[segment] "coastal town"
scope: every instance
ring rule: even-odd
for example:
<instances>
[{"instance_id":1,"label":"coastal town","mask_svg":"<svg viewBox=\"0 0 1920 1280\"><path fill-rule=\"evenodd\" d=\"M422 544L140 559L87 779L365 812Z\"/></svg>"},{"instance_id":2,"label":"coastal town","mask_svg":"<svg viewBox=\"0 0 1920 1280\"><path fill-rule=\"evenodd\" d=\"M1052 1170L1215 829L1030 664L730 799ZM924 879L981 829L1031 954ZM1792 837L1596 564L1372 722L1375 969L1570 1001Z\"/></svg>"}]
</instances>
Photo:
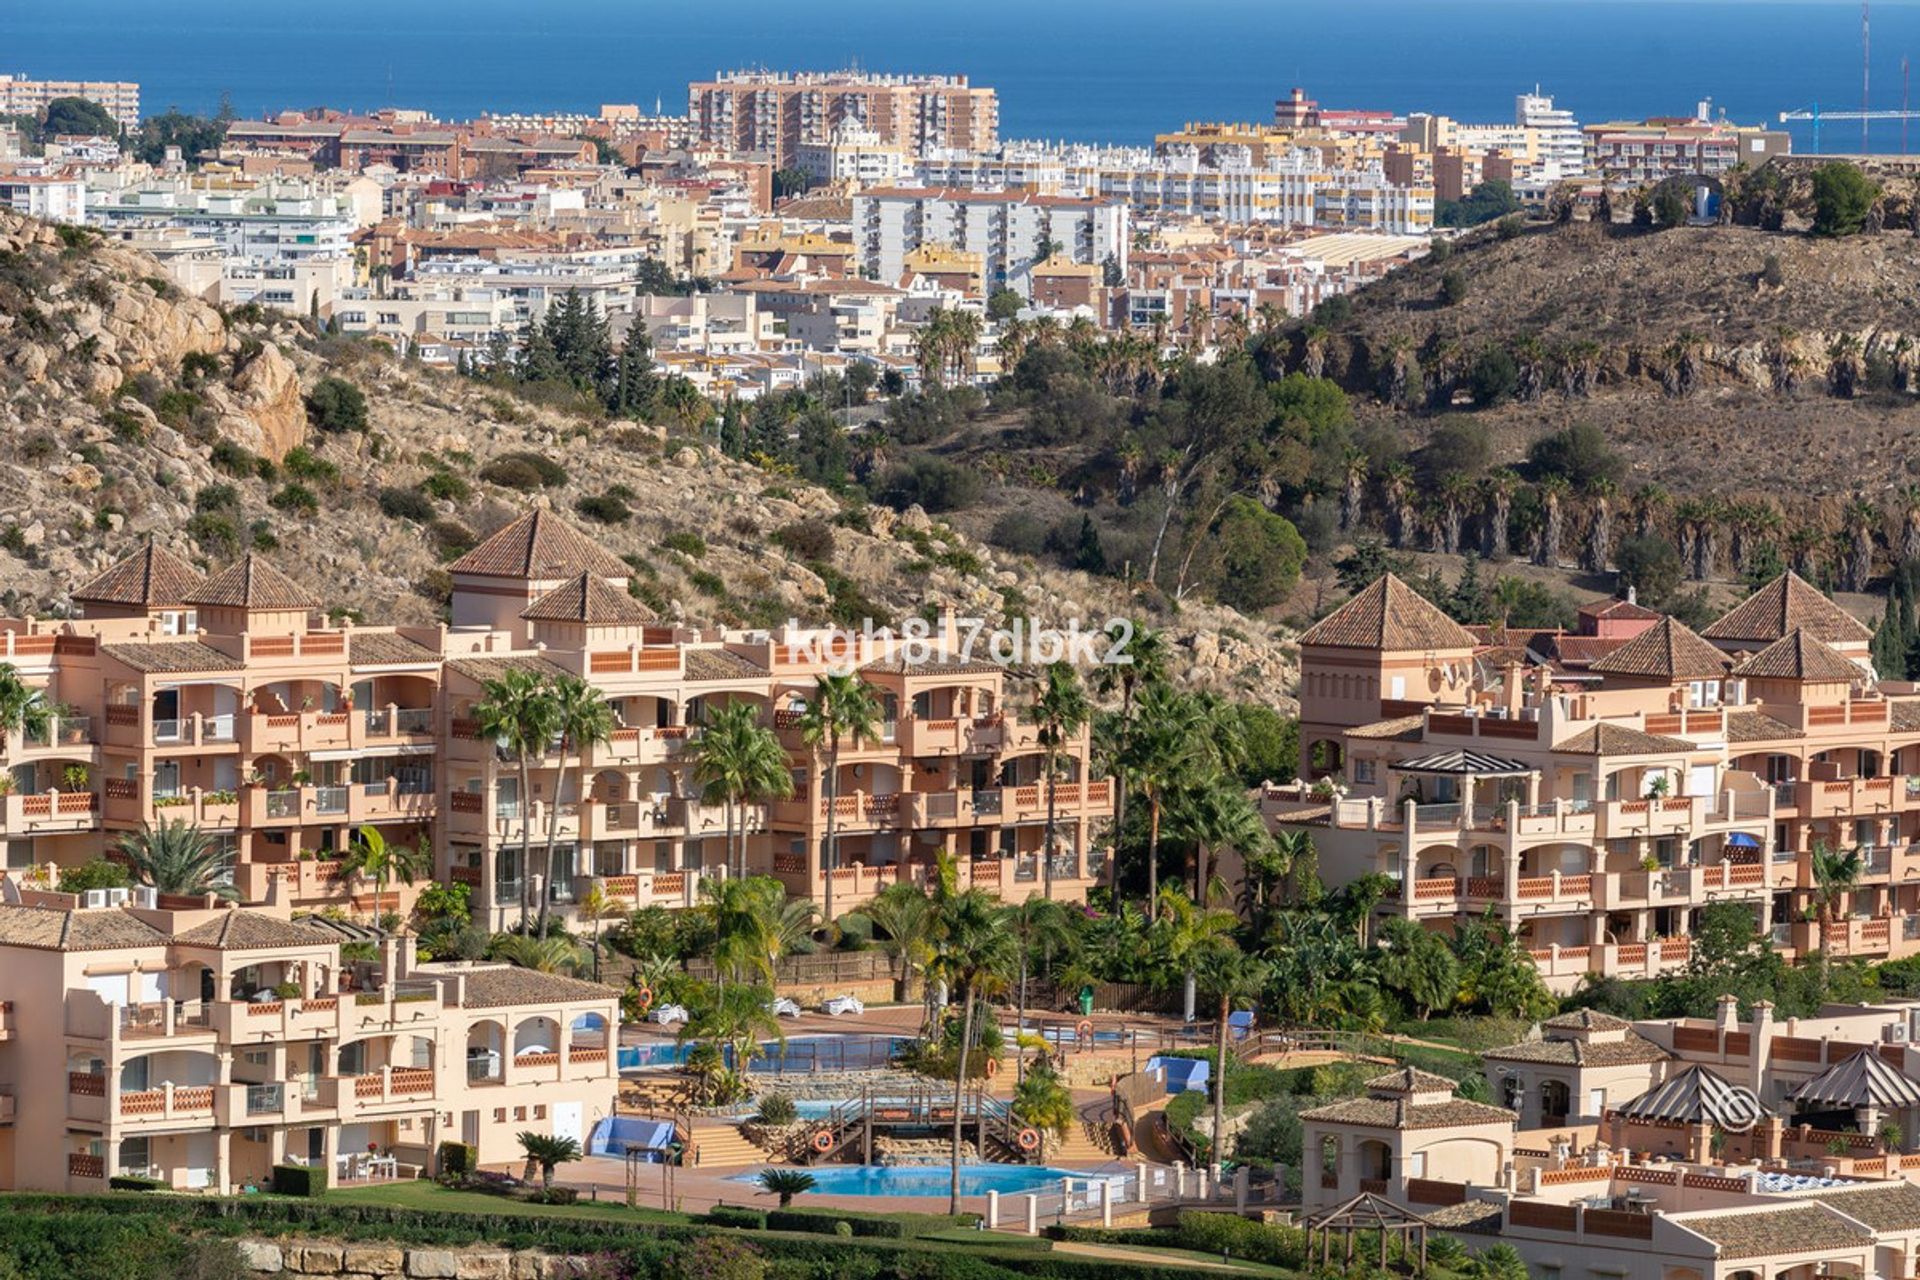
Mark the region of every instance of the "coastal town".
<instances>
[{"instance_id":1,"label":"coastal town","mask_svg":"<svg viewBox=\"0 0 1920 1280\"><path fill-rule=\"evenodd\" d=\"M1199 1270L1262 1280L1901 1280L1920 1275L1920 482L1905 446L1920 367L1912 272L1920 165L1901 154L1795 155L1791 133L1716 110L1583 122L1541 85L1517 85L1510 120L1336 104L1287 86L1261 119L1172 121L1135 145L1004 137L1000 94L969 73L736 70L686 84L686 106L448 118L410 107L154 113L137 82L0 76L0 1008L0 1276L503 1280L1162 1280Z\"/></svg>"}]
</instances>

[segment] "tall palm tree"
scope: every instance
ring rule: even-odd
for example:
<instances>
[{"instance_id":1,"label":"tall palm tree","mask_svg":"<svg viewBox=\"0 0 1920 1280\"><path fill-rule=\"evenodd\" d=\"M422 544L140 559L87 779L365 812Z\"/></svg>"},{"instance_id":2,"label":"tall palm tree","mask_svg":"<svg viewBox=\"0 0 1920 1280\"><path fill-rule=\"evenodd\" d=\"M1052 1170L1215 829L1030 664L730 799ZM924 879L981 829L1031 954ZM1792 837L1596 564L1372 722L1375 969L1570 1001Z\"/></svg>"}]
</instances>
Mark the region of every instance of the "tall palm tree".
<instances>
[{"instance_id":1,"label":"tall palm tree","mask_svg":"<svg viewBox=\"0 0 1920 1280\"><path fill-rule=\"evenodd\" d=\"M1096 691L1106 698L1119 693L1120 707L1115 730L1104 752L1111 772L1117 775L1114 802L1114 851L1108 862L1108 880L1112 908L1119 909L1119 841L1125 825L1126 802L1131 781L1125 747L1135 725L1134 704L1137 693L1146 685L1164 679L1168 663L1168 646L1162 633L1135 624L1125 662L1105 662L1095 669L1093 680Z\"/></svg>"},{"instance_id":2,"label":"tall palm tree","mask_svg":"<svg viewBox=\"0 0 1920 1280\"><path fill-rule=\"evenodd\" d=\"M380 916L387 885L396 880L411 886L420 875L431 873L431 850L424 837L416 843L390 844L376 827L369 824L360 827L339 866L342 876L358 875L373 881L375 889L375 917Z\"/></svg>"},{"instance_id":3,"label":"tall palm tree","mask_svg":"<svg viewBox=\"0 0 1920 1280\"><path fill-rule=\"evenodd\" d=\"M1216 1048L1213 1085L1213 1120L1210 1162L1217 1168L1226 1155L1224 1139L1225 1096L1229 1061L1228 1043L1230 1019L1235 1003L1258 997L1265 985L1267 974L1265 965L1257 958L1246 954L1229 939L1215 939L1198 957L1196 969L1198 985L1217 1002Z\"/></svg>"},{"instance_id":4,"label":"tall palm tree","mask_svg":"<svg viewBox=\"0 0 1920 1280\"><path fill-rule=\"evenodd\" d=\"M1586 569L1595 572L1606 572L1611 559L1613 534L1613 502L1617 495L1617 487L1613 481L1603 477L1594 481L1585 490L1592 504L1592 514L1584 559Z\"/></svg>"},{"instance_id":5,"label":"tall palm tree","mask_svg":"<svg viewBox=\"0 0 1920 1280\"><path fill-rule=\"evenodd\" d=\"M544 870L546 883L543 888L537 926L542 937L547 933L554 892L554 872L560 813L561 781L565 775L569 753L578 756L579 772L576 782L576 803L584 800L587 784L587 756L591 747L609 742L615 725L613 711L601 692L581 677L567 676L553 681L552 688L556 735L559 740L558 763L553 800L549 808Z\"/></svg>"},{"instance_id":6,"label":"tall palm tree","mask_svg":"<svg viewBox=\"0 0 1920 1280\"><path fill-rule=\"evenodd\" d=\"M1018 1037L1023 1034L1028 1003L1028 981L1032 960L1037 951L1050 957L1071 947L1076 936L1063 906L1046 898L1030 897L1025 903L1004 910L1004 928L1013 941L1017 965L1017 999L1015 1045L1017 1082L1024 1077L1025 1056L1018 1046Z\"/></svg>"},{"instance_id":7,"label":"tall palm tree","mask_svg":"<svg viewBox=\"0 0 1920 1280\"><path fill-rule=\"evenodd\" d=\"M1158 915L1151 927L1152 939L1166 966L1165 971L1181 973L1183 984L1183 1016L1188 1023L1195 1019L1198 969L1211 949L1229 941L1239 921L1233 912L1209 907L1188 898L1177 885L1169 885L1162 889Z\"/></svg>"},{"instance_id":8,"label":"tall palm tree","mask_svg":"<svg viewBox=\"0 0 1920 1280\"><path fill-rule=\"evenodd\" d=\"M1011 960L1012 940L1002 927L998 903L979 888L948 896L940 904L939 940L931 971L944 981L961 1005L961 1029L954 1076L954 1112L950 1156L950 1212L960 1213L960 1174L964 1093L977 1003L1004 987Z\"/></svg>"},{"instance_id":9,"label":"tall palm tree","mask_svg":"<svg viewBox=\"0 0 1920 1280\"><path fill-rule=\"evenodd\" d=\"M592 930L590 945L593 959L594 981L600 981L601 932L604 922L610 919L622 919L632 911L632 905L624 898L607 892L602 882L596 880L582 896L578 904L579 916L591 924Z\"/></svg>"},{"instance_id":10,"label":"tall palm tree","mask_svg":"<svg viewBox=\"0 0 1920 1280\"><path fill-rule=\"evenodd\" d=\"M692 782L701 789L701 803L724 805L728 863L734 878L746 876L744 811L740 813L736 854L736 814L743 806L791 796L794 789L788 759L775 734L761 723L759 710L745 701L726 704L713 712L697 740L689 746Z\"/></svg>"},{"instance_id":11,"label":"tall palm tree","mask_svg":"<svg viewBox=\"0 0 1920 1280\"><path fill-rule=\"evenodd\" d=\"M905 1002L914 973L923 970L932 953L933 905L927 893L918 884L897 882L884 888L857 913L875 929L874 945L888 957L893 974L896 1002Z\"/></svg>"},{"instance_id":12,"label":"tall palm tree","mask_svg":"<svg viewBox=\"0 0 1920 1280\"><path fill-rule=\"evenodd\" d=\"M824 750L825 764L820 791L826 802L826 819L822 861L825 878L824 913L829 924L833 919L833 873L837 866L838 839L837 820L837 795L839 756L843 745L857 746L877 736L882 709L874 689L855 673L828 673L817 676L813 693L799 719L802 739L817 755Z\"/></svg>"},{"instance_id":13,"label":"tall palm tree","mask_svg":"<svg viewBox=\"0 0 1920 1280\"><path fill-rule=\"evenodd\" d=\"M580 969L584 961L577 944L563 936L539 936L528 934L501 934L495 938L489 952L492 957L535 972L561 974L572 974Z\"/></svg>"},{"instance_id":14,"label":"tall palm tree","mask_svg":"<svg viewBox=\"0 0 1920 1280\"><path fill-rule=\"evenodd\" d=\"M518 805L521 828L520 863L523 882L529 871L532 833L530 761L545 754L558 728L558 708L544 679L532 671L516 668L483 683L481 700L471 711L481 735L492 739L515 760L518 776ZM521 926L527 923L527 905L524 890L521 894Z\"/></svg>"},{"instance_id":15,"label":"tall palm tree","mask_svg":"<svg viewBox=\"0 0 1920 1280\"><path fill-rule=\"evenodd\" d=\"M743 1079L749 1074L751 1059L762 1054L761 1046L766 1039L785 1045L785 1033L771 1007L768 988L736 984L724 989L714 988L711 999L696 1002L690 1021L680 1029L679 1039L704 1041L723 1046L732 1059L733 1070Z\"/></svg>"},{"instance_id":16,"label":"tall palm tree","mask_svg":"<svg viewBox=\"0 0 1920 1280\"><path fill-rule=\"evenodd\" d=\"M703 879L700 886L702 909L714 929L713 959L722 986L729 977L741 982L756 974L770 986L776 981L778 964L784 956L809 949L817 909L808 898L789 898L782 883L768 875L737 879Z\"/></svg>"},{"instance_id":17,"label":"tall palm tree","mask_svg":"<svg viewBox=\"0 0 1920 1280\"><path fill-rule=\"evenodd\" d=\"M1215 776L1198 786L1177 791L1168 815L1168 825L1181 837L1194 843L1196 850L1194 901L1211 901L1226 889L1216 875L1209 875L1208 860L1210 851L1237 850L1245 857L1267 847L1272 839L1262 818L1243 787Z\"/></svg>"},{"instance_id":18,"label":"tall palm tree","mask_svg":"<svg viewBox=\"0 0 1920 1280\"><path fill-rule=\"evenodd\" d=\"M1565 499L1570 491L1570 485L1564 477L1556 474L1544 476L1536 487L1543 513L1543 526L1535 563L1549 567L1557 566L1560 561Z\"/></svg>"},{"instance_id":19,"label":"tall palm tree","mask_svg":"<svg viewBox=\"0 0 1920 1280\"><path fill-rule=\"evenodd\" d=\"M1862 495L1856 494L1845 509L1846 551L1842 558L1844 588L1856 592L1865 591L1872 576L1875 545L1875 533L1881 519L1880 508Z\"/></svg>"},{"instance_id":20,"label":"tall palm tree","mask_svg":"<svg viewBox=\"0 0 1920 1280\"><path fill-rule=\"evenodd\" d=\"M1125 769L1148 805L1148 910L1150 919L1157 913L1159 897L1159 846L1166 800L1190 770L1194 757L1194 746L1201 719L1194 701L1165 685L1148 685L1139 698L1139 718L1124 748Z\"/></svg>"},{"instance_id":21,"label":"tall palm tree","mask_svg":"<svg viewBox=\"0 0 1920 1280\"><path fill-rule=\"evenodd\" d=\"M143 823L139 831L121 835L116 849L126 860L134 880L166 894L195 895L211 893L226 899L238 898L237 890L228 877L225 858L201 829L179 819L155 825Z\"/></svg>"},{"instance_id":22,"label":"tall palm tree","mask_svg":"<svg viewBox=\"0 0 1920 1280\"><path fill-rule=\"evenodd\" d=\"M1057 661L1044 668L1041 685L1029 710L1030 721L1038 727L1038 742L1042 749L1047 786L1047 811L1043 848L1043 895L1052 898L1053 863L1057 842L1057 783L1068 756L1067 747L1086 725L1091 715L1091 706L1076 669L1069 662Z\"/></svg>"},{"instance_id":23,"label":"tall palm tree","mask_svg":"<svg viewBox=\"0 0 1920 1280\"><path fill-rule=\"evenodd\" d=\"M1833 922L1840 899L1855 887L1864 869L1859 849L1834 849L1823 840L1816 840L1811 850L1810 863L1815 886L1814 897L1820 921L1824 925Z\"/></svg>"},{"instance_id":24,"label":"tall palm tree","mask_svg":"<svg viewBox=\"0 0 1920 1280\"><path fill-rule=\"evenodd\" d=\"M1509 530L1513 497L1521 484L1519 475L1508 467L1494 469L1483 481L1485 509L1482 536L1482 555L1490 559L1506 555L1510 549Z\"/></svg>"}]
</instances>

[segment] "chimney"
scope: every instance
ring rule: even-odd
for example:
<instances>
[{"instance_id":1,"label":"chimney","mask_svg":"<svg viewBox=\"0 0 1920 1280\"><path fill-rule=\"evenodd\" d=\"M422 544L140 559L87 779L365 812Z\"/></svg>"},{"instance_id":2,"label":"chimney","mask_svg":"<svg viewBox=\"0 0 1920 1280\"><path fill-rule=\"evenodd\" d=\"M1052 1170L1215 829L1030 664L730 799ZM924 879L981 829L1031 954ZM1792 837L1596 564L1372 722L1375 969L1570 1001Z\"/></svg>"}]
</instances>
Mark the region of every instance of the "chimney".
<instances>
[{"instance_id":1,"label":"chimney","mask_svg":"<svg viewBox=\"0 0 1920 1280\"><path fill-rule=\"evenodd\" d=\"M1626 599L1629 604L1637 604L1637 587L1633 585L1629 585L1627 592Z\"/></svg>"}]
</instances>

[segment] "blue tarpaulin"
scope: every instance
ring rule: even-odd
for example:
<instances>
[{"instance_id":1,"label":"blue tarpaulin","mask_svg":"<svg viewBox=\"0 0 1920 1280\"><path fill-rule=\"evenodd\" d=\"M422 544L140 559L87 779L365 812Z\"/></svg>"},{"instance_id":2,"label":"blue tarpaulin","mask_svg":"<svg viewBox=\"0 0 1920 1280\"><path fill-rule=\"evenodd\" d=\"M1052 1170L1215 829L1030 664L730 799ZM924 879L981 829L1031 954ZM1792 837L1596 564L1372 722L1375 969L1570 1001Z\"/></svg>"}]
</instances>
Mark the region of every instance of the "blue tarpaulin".
<instances>
[{"instance_id":1,"label":"blue tarpaulin","mask_svg":"<svg viewBox=\"0 0 1920 1280\"><path fill-rule=\"evenodd\" d=\"M1755 837L1745 832L1734 832L1727 835L1725 842L1728 847L1736 848L1757 849L1761 847L1760 841Z\"/></svg>"},{"instance_id":2,"label":"blue tarpaulin","mask_svg":"<svg viewBox=\"0 0 1920 1280\"><path fill-rule=\"evenodd\" d=\"M1228 1026L1231 1037L1235 1039L1243 1039L1252 1030L1255 1014L1251 1011L1238 1011L1230 1014L1228 1018Z\"/></svg>"},{"instance_id":3,"label":"blue tarpaulin","mask_svg":"<svg viewBox=\"0 0 1920 1280\"><path fill-rule=\"evenodd\" d=\"M1155 1056L1148 1061L1148 1072L1163 1080L1167 1094L1173 1095L1185 1092L1206 1090L1210 1080L1210 1063L1203 1059Z\"/></svg>"},{"instance_id":4,"label":"blue tarpaulin","mask_svg":"<svg viewBox=\"0 0 1920 1280\"><path fill-rule=\"evenodd\" d=\"M630 1151L664 1153L672 1147L674 1127L671 1121L657 1121L625 1116L604 1118L596 1127L588 1145L588 1154L622 1156Z\"/></svg>"}]
</instances>

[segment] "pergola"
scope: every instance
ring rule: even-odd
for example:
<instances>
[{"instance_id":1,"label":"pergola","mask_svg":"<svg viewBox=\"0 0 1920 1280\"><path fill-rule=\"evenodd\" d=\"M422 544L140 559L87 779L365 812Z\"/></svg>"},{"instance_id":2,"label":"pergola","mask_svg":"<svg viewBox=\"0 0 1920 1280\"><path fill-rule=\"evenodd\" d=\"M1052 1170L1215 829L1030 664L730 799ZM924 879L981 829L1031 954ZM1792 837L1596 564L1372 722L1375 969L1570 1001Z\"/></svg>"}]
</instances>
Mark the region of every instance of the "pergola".
<instances>
[{"instance_id":1,"label":"pergola","mask_svg":"<svg viewBox=\"0 0 1920 1280\"><path fill-rule=\"evenodd\" d=\"M1390 763L1387 768L1402 775L1449 777L1459 780L1461 805L1472 805L1474 783L1479 780L1497 781L1504 779L1537 777L1538 768L1525 762L1468 749L1451 749Z\"/></svg>"},{"instance_id":2,"label":"pergola","mask_svg":"<svg viewBox=\"0 0 1920 1280\"><path fill-rule=\"evenodd\" d=\"M1305 1216L1300 1224L1307 1233L1305 1256L1312 1259L1315 1233L1319 1235L1321 1268L1330 1267L1332 1238L1338 1232L1345 1239L1345 1266L1352 1268L1359 1233L1371 1230L1379 1234L1379 1265L1384 1269L1389 1263L1389 1239L1399 1240L1399 1259L1412 1265L1416 1274L1425 1275L1427 1267L1427 1234L1430 1225L1424 1217L1368 1191L1345 1202Z\"/></svg>"}]
</instances>

